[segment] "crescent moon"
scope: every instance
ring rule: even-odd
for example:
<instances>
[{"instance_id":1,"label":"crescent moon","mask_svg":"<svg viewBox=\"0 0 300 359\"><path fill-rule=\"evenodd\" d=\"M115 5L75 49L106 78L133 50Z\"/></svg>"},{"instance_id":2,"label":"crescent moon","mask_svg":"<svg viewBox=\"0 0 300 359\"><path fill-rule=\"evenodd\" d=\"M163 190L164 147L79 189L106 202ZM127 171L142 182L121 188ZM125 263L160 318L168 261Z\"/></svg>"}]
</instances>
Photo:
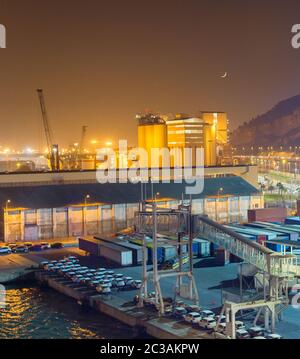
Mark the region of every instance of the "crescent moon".
<instances>
[{"instance_id":1,"label":"crescent moon","mask_svg":"<svg viewBox=\"0 0 300 359\"><path fill-rule=\"evenodd\" d=\"M223 78L226 78L228 74L229 73L225 72L224 75L220 76Z\"/></svg>"}]
</instances>

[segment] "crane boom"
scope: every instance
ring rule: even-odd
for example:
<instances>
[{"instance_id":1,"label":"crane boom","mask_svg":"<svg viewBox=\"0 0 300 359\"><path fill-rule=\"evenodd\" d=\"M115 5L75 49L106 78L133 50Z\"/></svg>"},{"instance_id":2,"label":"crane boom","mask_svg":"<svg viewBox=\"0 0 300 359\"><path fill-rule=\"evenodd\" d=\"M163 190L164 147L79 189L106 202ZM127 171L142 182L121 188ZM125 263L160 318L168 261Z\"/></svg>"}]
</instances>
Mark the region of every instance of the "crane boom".
<instances>
[{"instance_id":1,"label":"crane boom","mask_svg":"<svg viewBox=\"0 0 300 359\"><path fill-rule=\"evenodd\" d=\"M58 146L54 143L54 138L49 122L45 103L44 94L42 89L37 89L40 105L42 116L43 125L47 144L48 152L50 159L51 170L59 170L59 161Z\"/></svg>"},{"instance_id":2,"label":"crane boom","mask_svg":"<svg viewBox=\"0 0 300 359\"><path fill-rule=\"evenodd\" d=\"M53 135L50 126L47 113L44 96L43 91L42 89L37 89L38 96L39 98L42 115L43 125L45 133L48 151L49 151L49 155L51 153L54 142Z\"/></svg>"}]
</instances>

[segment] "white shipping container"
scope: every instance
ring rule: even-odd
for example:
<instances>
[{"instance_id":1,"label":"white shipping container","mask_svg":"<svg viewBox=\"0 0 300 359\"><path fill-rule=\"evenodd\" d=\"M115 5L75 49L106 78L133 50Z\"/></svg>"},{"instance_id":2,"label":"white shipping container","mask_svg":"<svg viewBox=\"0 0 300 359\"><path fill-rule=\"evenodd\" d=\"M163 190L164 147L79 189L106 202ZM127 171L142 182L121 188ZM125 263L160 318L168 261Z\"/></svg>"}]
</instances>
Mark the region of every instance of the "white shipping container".
<instances>
[{"instance_id":1,"label":"white shipping container","mask_svg":"<svg viewBox=\"0 0 300 359\"><path fill-rule=\"evenodd\" d=\"M111 260L112 261L121 265L122 266L128 266L133 264L132 255L132 251L114 244L106 243L101 242L100 247L100 256L104 257Z\"/></svg>"}]
</instances>

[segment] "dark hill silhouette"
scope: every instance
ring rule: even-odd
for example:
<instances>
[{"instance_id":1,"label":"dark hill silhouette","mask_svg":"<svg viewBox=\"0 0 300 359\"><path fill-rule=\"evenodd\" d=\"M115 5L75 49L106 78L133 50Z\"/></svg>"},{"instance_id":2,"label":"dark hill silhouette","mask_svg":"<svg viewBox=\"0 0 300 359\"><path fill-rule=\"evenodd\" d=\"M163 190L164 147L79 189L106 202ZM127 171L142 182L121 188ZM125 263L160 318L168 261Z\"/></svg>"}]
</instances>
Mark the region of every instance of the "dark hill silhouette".
<instances>
[{"instance_id":1,"label":"dark hill silhouette","mask_svg":"<svg viewBox=\"0 0 300 359\"><path fill-rule=\"evenodd\" d=\"M265 146L280 145L300 145L300 95L298 95L282 101L281 101L268 112L253 119L249 122L244 124L234 131L231 136L231 141L233 145L238 146L261 145Z\"/></svg>"}]
</instances>

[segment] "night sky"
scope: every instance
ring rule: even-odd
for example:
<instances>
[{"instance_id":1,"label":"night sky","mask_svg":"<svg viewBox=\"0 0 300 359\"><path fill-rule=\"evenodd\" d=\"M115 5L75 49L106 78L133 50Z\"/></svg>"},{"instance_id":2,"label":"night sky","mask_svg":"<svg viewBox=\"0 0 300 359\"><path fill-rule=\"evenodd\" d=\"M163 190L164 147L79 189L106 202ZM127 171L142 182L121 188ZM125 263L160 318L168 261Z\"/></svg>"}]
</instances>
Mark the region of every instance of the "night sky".
<instances>
[{"instance_id":1,"label":"night sky","mask_svg":"<svg viewBox=\"0 0 300 359\"><path fill-rule=\"evenodd\" d=\"M103 141L127 138L131 144L136 144L136 127L135 114L146 109L164 113L193 112L200 110L228 111L232 128L267 110L281 100L300 93L300 51L291 47L291 26L300 22L300 1L238 0L162 0L158 1L132 0L0 0L0 23L7 27L7 49L0 49L0 116L1 122L0 145L21 147L28 146L41 146L43 142L39 106L35 88L44 88L50 120L57 142L64 146L79 139L82 125L88 125L88 140L97 139ZM226 80L220 77L225 72L229 72Z\"/></svg>"}]
</instances>

